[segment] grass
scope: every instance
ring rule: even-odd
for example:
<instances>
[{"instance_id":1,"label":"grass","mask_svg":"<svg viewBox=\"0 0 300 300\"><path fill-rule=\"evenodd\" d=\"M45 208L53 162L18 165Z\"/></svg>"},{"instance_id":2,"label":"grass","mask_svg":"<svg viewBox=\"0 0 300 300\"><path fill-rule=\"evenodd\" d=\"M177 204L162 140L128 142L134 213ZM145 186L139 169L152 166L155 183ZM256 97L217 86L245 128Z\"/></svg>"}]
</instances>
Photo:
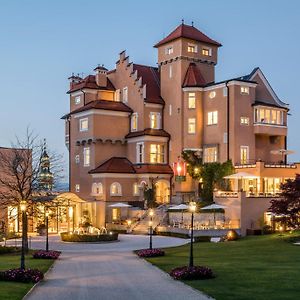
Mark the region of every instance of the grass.
<instances>
[{"instance_id":1,"label":"grass","mask_svg":"<svg viewBox=\"0 0 300 300\"><path fill-rule=\"evenodd\" d=\"M0 300L19 300L23 298L26 293L30 290L34 283L22 283L12 282L0 281ZM8 254L0 255L0 270L5 270L13 268L18 268L20 265L20 253L15 253L13 254ZM26 262L26 268L31 268L38 269L45 273L53 263L53 260L33 259L30 253L26 257L25 264Z\"/></svg>"},{"instance_id":2,"label":"grass","mask_svg":"<svg viewBox=\"0 0 300 300\"><path fill-rule=\"evenodd\" d=\"M235 299L242 300L299 299L300 291L300 247L289 242L291 236L288 233L280 237L277 233L272 235L246 237L238 241L221 243L198 243L194 244L194 255L195 265L205 265L212 268L217 277L215 279L205 280L185 281L185 283L213 297L218 300L230 300ZM189 254L189 244L181 247L163 249L167 252L165 257L150 258L147 260L167 272L176 267L188 264Z\"/></svg>"}]
</instances>

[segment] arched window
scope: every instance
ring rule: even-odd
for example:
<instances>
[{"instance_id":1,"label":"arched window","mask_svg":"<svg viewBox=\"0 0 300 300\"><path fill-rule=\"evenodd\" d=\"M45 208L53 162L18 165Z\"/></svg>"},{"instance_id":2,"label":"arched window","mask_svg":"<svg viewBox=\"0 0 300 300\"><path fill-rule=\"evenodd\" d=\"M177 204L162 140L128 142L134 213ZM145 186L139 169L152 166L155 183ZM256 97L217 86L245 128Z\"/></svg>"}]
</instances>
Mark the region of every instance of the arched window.
<instances>
[{"instance_id":1,"label":"arched window","mask_svg":"<svg viewBox=\"0 0 300 300\"><path fill-rule=\"evenodd\" d=\"M121 183L115 182L111 184L110 189L110 195L113 196L121 196L122 194L122 188L120 184Z\"/></svg>"},{"instance_id":2,"label":"arched window","mask_svg":"<svg viewBox=\"0 0 300 300\"><path fill-rule=\"evenodd\" d=\"M103 187L102 183L93 183L92 186L92 194L95 195L102 195L103 193Z\"/></svg>"}]
</instances>

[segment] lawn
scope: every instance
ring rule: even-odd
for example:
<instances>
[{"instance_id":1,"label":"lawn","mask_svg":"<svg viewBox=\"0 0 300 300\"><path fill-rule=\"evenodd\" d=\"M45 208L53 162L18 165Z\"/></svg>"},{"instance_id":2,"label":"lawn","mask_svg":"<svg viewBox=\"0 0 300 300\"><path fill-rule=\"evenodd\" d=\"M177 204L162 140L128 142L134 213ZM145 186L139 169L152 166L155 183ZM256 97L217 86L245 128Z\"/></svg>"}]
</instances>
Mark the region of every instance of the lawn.
<instances>
[{"instance_id":1,"label":"lawn","mask_svg":"<svg viewBox=\"0 0 300 300\"><path fill-rule=\"evenodd\" d=\"M33 285L33 283L22 283L10 282L0 281L0 300L21 300L24 296L30 289ZM0 270L4 270L12 268L18 268L20 265L20 254L18 253L16 254L8 254L0 255ZM53 260L33 259L29 254L26 258L26 268L37 268L45 273L53 263Z\"/></svg>"},{"instance_id":2,"label":"lawn","mask_svg":"<svg viewBox=\"0 0 300 300\"><path fill-rule=\"evenodd\" d=\"M205 265L211 267L216 274L216 278L208 280L185 281L185 283L193 287L202 291L218 300L228 300L237 299L242 300L299 299L300 295L300 247L288 242L289 237L288 234L280 237L277 233L272 235L258 236L247 237L234 242L214 243L198 243L194 244L194 250L195 264L200 265ZM163 249L167 252L165 257L152 258L147 260L163 270L169 272L172 268L188 264L189 244L181 247Z\"/></svg>"}]
</instances>

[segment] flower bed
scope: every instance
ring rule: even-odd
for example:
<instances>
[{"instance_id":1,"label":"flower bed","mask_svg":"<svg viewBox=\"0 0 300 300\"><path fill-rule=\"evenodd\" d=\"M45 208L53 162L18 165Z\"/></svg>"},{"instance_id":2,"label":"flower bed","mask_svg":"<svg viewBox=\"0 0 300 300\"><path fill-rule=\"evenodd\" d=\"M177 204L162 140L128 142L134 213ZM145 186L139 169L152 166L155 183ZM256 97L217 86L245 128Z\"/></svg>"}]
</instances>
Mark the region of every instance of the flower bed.
<instances>
[{"instance_id":1,"label":"flower bed","mask_svg":"<svg viewBox=\"0 0 300 300\"><path fill-rule=\"evenodd\" d=\"M118 233L114 232L112 232L108 234L93 235L91 234L72 234L67 232L63 232L59 235L61 236L61 240L67 242L94 242L113 241L117 241L118 239Z\"/></svg>"},{"instance_id":2,"label":"flower bed","mask_svg":"<svg viewBox=\"0 0 300 300\"><path fill-rule=\"evenodd\" d=\"M33 258L38 259L57 259L61 253L60 251L48 250L50 251L43 250L39 250L33 253Z\"/></svg>"},{"instance_id":3,"label":"flower bed","mask_svg":"<svg viewBox=\"0 0 300 300\"><path fill-rule=\"evenodd\" d=\"M165 252L163 250L159 249L144 249L136 251L136 254L140 257L155 257L164 256L165 254Z\"/></svg>"},{"instance_id":4,"label":"flower bed","mask_svg":"<svg viewBox=\"0 0 300 300\"><path fill-rule=\"evenodd\" d=\"M43 279L44 276L42 272L36 269L24 269L26 270L18 269L8 269L10 270L2 271L0 273L0 281L9 281L22 282L26 283L31 282L36 283Z\"/></svg>"},{"instance_id":5,"label":"flower bed","mask_svg":"<svg viewBox=\"0 0 300 300\"><path fill-rule=\"evenodd\" d=\"M174 269L169 273L171 277L172 277L177 280L199 280L210 279L215 277L211 269L207 267L203 266L196 266L192 267L184 266L183 267L179 267Z\"/></svg>"}]
</instances>

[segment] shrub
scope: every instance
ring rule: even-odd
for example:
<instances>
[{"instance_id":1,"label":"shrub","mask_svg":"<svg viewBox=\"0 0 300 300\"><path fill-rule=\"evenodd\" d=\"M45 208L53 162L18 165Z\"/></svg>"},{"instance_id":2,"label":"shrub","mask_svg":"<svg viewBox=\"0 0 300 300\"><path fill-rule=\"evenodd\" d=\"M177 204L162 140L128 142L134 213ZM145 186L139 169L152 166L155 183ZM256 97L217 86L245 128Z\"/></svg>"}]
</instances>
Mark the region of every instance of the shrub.
<instances>
[{"instance_id":1,"label":"shrub","mask_svg":"<svg viewBox=\"0 0 300 300\"><path fill-rule=\"evenodd\" d=\"M43 250L39 250L33 253L33 258L38 259L57 259L61 253L60 251L48 250L50 251Z\"/></svg>"},{"instance_id":2,"label":"shrub","mask_svg":"<svg viewBox=\"0 0 300 300\"><path fill-rule=\"evenodd\" d=\"M197 242L210 242L211 237L209 236L196 236L195 238L194 236L194 241Z\"/></svg>"},{"instance_id":3,"label":"shrub","mask_svg":"<svg viewBox=\"0 0 300 300\"><path fill-rule=\"evenodd\" d=\"M262 234L272 234L274 232L271 226L269 225L264 225L262 228Z\"/></svg>"},{"instance_id":4,"label":"shrub","mask_svg":"<svg viewBox=\"0 0 300 300\"><path fill-rule=\"evenodd\" d=\"M143 250L139 250L135 253L140 257L155 257L164 256L165 254L165 252L163 250L159 249L141 249Z\"/></svg>"},{"instance_id":5,"label":"shrub","mask_svg":"<svg viewBox=\"0 0 300 300\"><path fill-rule=\"evenodd\" d=\"M238 239L239 237L238 233L234 230L230 230L227 232L226 239L228 241L234 241Z\"/></svg>"},{"instance_id":6,"label":"shrub","mask_svg":"<svg viewBox=\"0 0 300 300\"><path fill-rule=\"evenodd\" d=\"M63 232L59 235L61 236L61 240L67 242L95 242L110 241L114 241L118 240L118 233L114 232L113 232L109 234L94 235L86 234L71 234L67 232Z\"/></svg>"},{"instance_id":7,"label":"shrub","mask_svg":"<svg viewBox=\"0 0 300 300\"><path fill-rule=\"evenodd\" d=\"M189 237L189 235L185 233L174 232L168 231L157 231L156 233L157 235L166 236L181 238L188 239Z\"/></svg>"},{"instance_id":8,"label":"shrub","mask_svg":"<svg viewBox=\"0 0 300 300\"><path fill-rule=\"evenodd\" d=\"M209 268L205 266L196 266L192 267L184 266L183 267L179 267L174 269L169 273L171 277L172 277L177 280L199 280L210 279L215 277L212 270Z\"/></svg>"},{"instance_id":9,"label":"shrub","mask_svg":"<svg viewBox=\"0 0 300 300\"><path fill-rule=\"evenodd\" d=\"M36 269L24 269L26 270L18 269L8 269L10 270L2 271L0 273L0 281L9 281L22 282L26 283L31 282L36 283L43 279L43 277L44 277L42 272Z\"/></svg>"},{"instance_id":10,"label":"shrub","mask_svg":"<svg viewBox=\"0 0 300 300\"><path fill-rule=\"evenodd\" d=\"M0 245L0 255L4 254L17 252L20 251L20 248L13 247L3 246Z\"/></svg>"}]
</instances>

